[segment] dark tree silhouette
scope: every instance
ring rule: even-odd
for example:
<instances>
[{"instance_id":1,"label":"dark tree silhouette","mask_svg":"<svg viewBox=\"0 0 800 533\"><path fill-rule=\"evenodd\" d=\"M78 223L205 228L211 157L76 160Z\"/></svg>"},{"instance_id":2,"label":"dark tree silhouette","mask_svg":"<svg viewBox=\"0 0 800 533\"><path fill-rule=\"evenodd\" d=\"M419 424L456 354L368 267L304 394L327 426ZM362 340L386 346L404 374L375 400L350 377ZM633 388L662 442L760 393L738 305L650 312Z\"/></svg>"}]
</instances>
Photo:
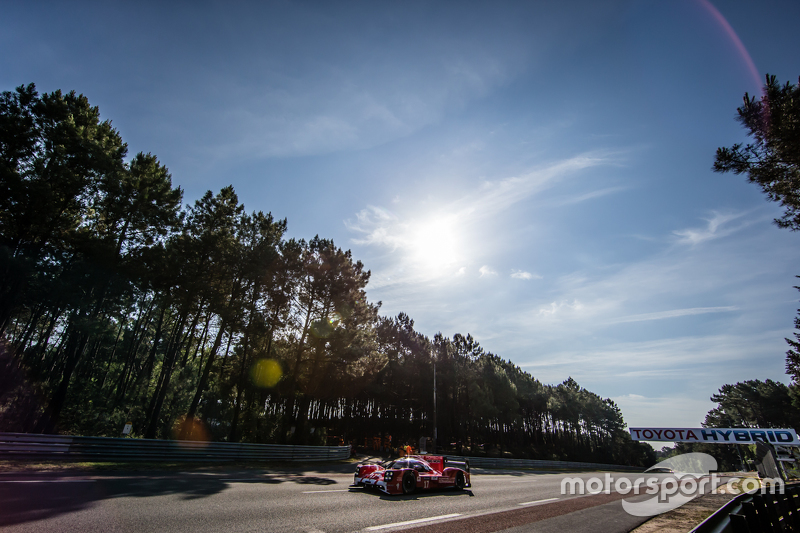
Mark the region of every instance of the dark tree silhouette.
<instances>
[{"instance_id":1,"label":"dark tree silhouette","mask_svg":"<svg viewBox=\"0 0 800 533\"><path fill-rule=\"evenodd\" d=\"M743 105L738 108L738 120L747 129L754 142L745 145L737 144L729 148L718 148L713 169L718 172L730 172L747 175L749 181L758 185L771 201L779 202L785 209L783 217L775 220L776 225L796 231L800 228L800 86L788 82L781 86L775 76L767 75L763 96L757 99L745 93Z\"/></svg>"}]
</instances>

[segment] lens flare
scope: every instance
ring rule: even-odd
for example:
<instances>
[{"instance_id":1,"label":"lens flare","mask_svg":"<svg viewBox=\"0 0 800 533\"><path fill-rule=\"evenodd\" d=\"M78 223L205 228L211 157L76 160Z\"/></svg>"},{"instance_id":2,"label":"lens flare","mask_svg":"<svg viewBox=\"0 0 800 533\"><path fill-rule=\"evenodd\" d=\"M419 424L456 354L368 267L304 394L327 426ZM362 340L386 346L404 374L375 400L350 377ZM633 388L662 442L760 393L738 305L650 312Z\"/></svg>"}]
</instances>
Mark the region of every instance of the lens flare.
<instances>
[{"instance_id":1,"label":"lens flare","mask_svg":"<svg viewBox=\"0 0 800 533\"><path fill-rule=\"evenodd\" d=\"M335 312L328 318L313 321L310 327L310 333L317 338L327 338L331 335L342 320L342 314Z\"/></svg>"},{"instance_id":2,"label":"lens flare","mask_svg":"<svg viewBox=\"0 0 800 533\"><path fill-rule=\"evenodd\" d=\"M211 441L208 432L203 422L197 418L188 418L184 416L177 419L172 429L173 436L177 441L179 446L181 441L206 442Z\"/></svg>"},{"instance_id":3,"label":"lens flare","mask_svg":"<svg viewBox=\"0 0 800 533\"><path fill-rule=\"evenodd\" d=\"M332 333L334 328L330 321L325 319L319 320L313 322L310 327L310 331L312 335L318 338L325 338L329 337Z\"/></svg>"},{"instance_id":4,"label":"lens flare","mask_svg":"<svg viewBox=\"0 0 800 533\"><path fill-rule=\"evenodd\" d=\"M711 15L727 35L744 64L745 68L748 72L755 84L755 87L761 89L764 81L747 49L736 32L728 21L716 7L709 0L699 0L699 4L705 8Z\"/></svg>"},{"instance_id":5,"label":"lens flare","mask_svg":"<svg viewBox=\"0 0 800 533\"><path fill-rule=\"evenodd\" d=\"M259 387L268 388L275 386L280 380L282 376L282 370L280 364L276 361L272 359L260 359L256 361L251 369L251 377L254 384Z\"/></svg>"}]
</instances>

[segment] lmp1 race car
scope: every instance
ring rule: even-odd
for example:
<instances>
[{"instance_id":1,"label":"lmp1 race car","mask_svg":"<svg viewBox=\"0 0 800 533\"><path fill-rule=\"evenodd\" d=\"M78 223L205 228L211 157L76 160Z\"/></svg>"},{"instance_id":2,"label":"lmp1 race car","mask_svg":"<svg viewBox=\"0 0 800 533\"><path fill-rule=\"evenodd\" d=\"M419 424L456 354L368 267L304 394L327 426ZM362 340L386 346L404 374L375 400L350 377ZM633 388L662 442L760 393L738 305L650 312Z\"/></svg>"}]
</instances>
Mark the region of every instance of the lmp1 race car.
<instances>
[{"instance_id":1,"label":"lmp1 race car","mask_svg":"<svg viewBox=\"0 0 800 533\"><path fill-rule=\"evenodd\" d=\"M467 461L454 461L442 456L422 455L424 456L409 456L381 464L357 464L353 485L368 488L374 488L391 495L402 494L410 494L419 489L455 488L461 490L471 486L470 480L469 465Z\"/></svg>"}]
</instances>

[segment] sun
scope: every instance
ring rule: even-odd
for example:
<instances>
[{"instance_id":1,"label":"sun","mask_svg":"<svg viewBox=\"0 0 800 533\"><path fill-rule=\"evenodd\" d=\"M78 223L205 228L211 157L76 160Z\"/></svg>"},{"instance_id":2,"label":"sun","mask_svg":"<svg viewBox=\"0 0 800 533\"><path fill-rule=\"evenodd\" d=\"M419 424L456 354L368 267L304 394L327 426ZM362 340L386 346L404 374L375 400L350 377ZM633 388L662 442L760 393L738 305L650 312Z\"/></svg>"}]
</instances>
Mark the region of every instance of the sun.
<instances>
[{"instance_id":1,"label":"sun","mask_svg":"<svg viewBox=\"0 0 800 533\"><path fill-rule=\"evenodd\" d=\"M462 248L460 227L455 217L451 216L438 216L421 220L413 225L409 231L406 245L409 258L416 268L433 275L444 273L454 268L460 261L460 252Z\"/></svg>"}]
</instances>

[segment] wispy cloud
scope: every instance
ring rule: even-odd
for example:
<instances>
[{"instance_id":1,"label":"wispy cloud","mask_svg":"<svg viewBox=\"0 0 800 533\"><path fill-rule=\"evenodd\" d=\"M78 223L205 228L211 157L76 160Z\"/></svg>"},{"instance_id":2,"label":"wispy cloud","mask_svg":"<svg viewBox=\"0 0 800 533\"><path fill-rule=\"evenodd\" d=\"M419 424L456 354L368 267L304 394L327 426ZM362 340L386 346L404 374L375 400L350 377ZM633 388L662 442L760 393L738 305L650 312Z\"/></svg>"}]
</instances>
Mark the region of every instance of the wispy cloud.
<instances>
[{"instance_id":1,"label":"wispy cloud","mask_svg":"<svg viewBox=\"0 0 800 533\"><path fill-rule=\"evenodd\" d=\"M560 374L567 368L571 368L573 377L580 383L590 382L602 388L614 388L613 383L625 383L618 389L626 393L611 397L624 412L626 422L631 426L700 424L714 404L708 400L722 385L752 379L781 379L783 364L783 341L780 331L771 330L753 334L730 333L704 336L689 336L648 341L613 344L604 349L581 354L559 354L556 358L571 361L564 367L538 368L528 367L538 374Z\"/></svg>"},{"instance_id":2,"label":"wispy cloud","mask_svg":"<svg viewBox=\"0 0 800 533\"><path fill-rule=\"evenodd\" d=\"M479 268L480 277L492 277L497 275L497 272L487 265L484 265Z\"/></svg>"},{"instance_id":3,"label":"wispy cloud","mask_svg":"<svg viewBox=\"0 0 800 533\"><path fill-rule=\"evenodd\" d=\"M644 396L635 394L627 394L622 396L616 397L616 400L624 399L638 401L646 400L648 399Z\"/></svg>"},{"instance_id":4,"label":"wispy cloud","mask_svg":"<svg viewBox=\"0 0 800 533\"><path fill-rule=\"evenodd\" d=\"M713 313L728 312L739 310L734 306L722 306L720 307L701 307L682 309L675 309L657 312L632 315L615 318L610 320L609 323L621 323L636 322L667 319L685 316Z\"/></svg>"},{"instance_id":5,"label":"wispy cloud","mask_svg":"<svg viewBox=\"0 0 800 533\"><path fill-rule=\"evenodd\" d=\"M562 179L584 169L611 163L615 160L615 156L607 152L597 152L587 153L564 160L521 176L511 177L496 181L488 181L477 191L466 198L470 205L465 209L470 214L476 211L486 212L490 214L499 212L554 185Z\"/></svg>"},{"instance_id":6,"label":"wispy cloud","mask_svg":"<svg viewBox=\"0 0 800 533\"><path fill-rule=\"evenodd\" d=\"M705 415L714 405L705 394L697 396L684 393L682 394L656 397L631 394L610 397L624 413L627 427L648 426L681 427L691 423L699 426L703 421ZM652 444L656 450L670 443L663 442L653 442ZM654 413L659 413L655 418Z\"/></svg>"},{"instance_id":7,"label":"wispy cloud","mask_svg":"<svg viewBox=\"0 0 800 533\"><path fill-rule=\"evenodd\" d=\"M548 382L560 382L570 374L590 389L645 394L635 383L647 384L661 391L669 383L704 380L706 387L758 377L783 376L784 337L790 336L791 321L784 320L782 330L776 331L775 317L791 315L796 306L786 300L786 291L794 274L788 266L782 275L783 282L775 283L774 264L791 265L796 253L792 248L776 248L775 241L759 232L704 247L665 246L662 251L634 262L609 265L596 264L558 277L547 277L548 283L538 285L547 294L525 293L525 299L484 316L470 332L480 341L490 337L495 353L514 354L514 361L529 365L535 376ZM707 331L707 337L673 337L676 333ZM619 344L614 341L627 338L656 339L639 343ZM767 235L782 236L765 224ZM679 323L666 321L680 317L693 318ZM776 259L767 264L762 259L767 255ZM699 393L704 397L714 392L713 388ZM744 256L736 251L743 248L751 252Z\"/></svg>"},{"instance_id":8,"label":"wispy cloud","mask_svg":"<svg viewBox=\"0 0 800 533\"><path fill-rule=\"evenodd\" d=\"M210 101L216 94L217 108L204 107L198 115L210 115L216 126L206 145L213 145L217 154L256 157L291 157L363 149L407 136L427 126L440 122L448 114L512 81L525 66L530 50L518 44L527 37L521 32L501 38L496 29L487 28L479 33L490 40L478 45L473 36L442 38L440 25L429 22L415 25L415 40L401 39L403 45L392 45L393 38L373 42L356 21L361 15L345 14L345 9L329 24L287 33L281 23L282 17L263 16L266 25L253 32L254 40L260 43L259 50L281 49L281 54L255 53L248 60L248 76L220 75L213 82L200 84L207 93L205 101ZM374 35L391 35L398 20L406 19L410 14L397 11L392 26ZM325 42L325 50L312 54L302 54L315 42ZM305 8L284 7L287 12L305 11ZM223 72L230 67L226 64L215 70Z\"/></svg>"},{"instance_id":9,"label":"wispy cloud","mask_svg":"<svg viewBox=\"0 0 800 533\"><path fill-rule=\"evenodd\" d=\"M718 387L727 382L722 380L735 378L737 373L748 372L747 367L760 368L754 372L749 370L755 376L774 372L773 367L782 367L782 339L778 331L769 331L754 335L723 334L700 336L691 336L632 342L614 343L606 345L601 348L549 353L547 357L531 359L519 365L524 368L530 369L540 378L557 380L567 372L578 380L589 378L595 382L634 378L684 375L682 385L695 381L705 381L715 376L715 382L719 381Z\"/></svg>"},{"instance_id":10,"label":"wispy cloud","mask_svg":"<svg viewBox=\"0 0 800 533\"><path fill-rule=\"evenodd\" d=\"M379 207L369 206L356 214L356 221L352 222L348 221L345 222L348 228L362 234L362 237L353 238L352 242L356 244L386 246L394 250L401 242L397 234L389 230L399 222L397 217L387 210Z\"/></svg>"},{"instance_id":11,"label":"wispy cloud","mask_svg":"<svg viewBox=\"0 0 800 533\"><path fill-rule=\"evenodd\" d=\"M517 279L525 280L538 279L542 279L542 276L537 274L533 274L529 272L520 270L513 270L511 276L512 278Z\"/></svg>"},{"instance_id":12,"label":"wispy cloud","mask_svg":"<svg viewBox=\"0 0 800 533\"><path fill-rule=\"evenodd\" d=\"M557 315L561 315L565 313L574 314L575 312L579 312L585 309L585 306L577 300L575 300L571 303L566 301L556 302L552 302L548 305L539 308L537 315L541 317L553 317Z\"/></svg>"},{"instance_id":13,"label":"wispy cloud","mask_svg":"<svg viewBox=\"0 0 800 533\"><path fill-rule=\"evenodd\" d=\"M752 221L746 221L737 225L731 225L730 222L739 219L747 213L720 213L715 211L710 218L704 219L707 223L705 227L697 228L690 228L682 230L677 230L672 233L678 237L677 243L681 244L696 245L707 241L724 237L729 235L749 225Z\"/></svg>"},{"instance_id":14,"label":"wispy cloud","mask_svg":"<svg viewBox=\"0 0 800 533\"><path fill-rule=\"evenodd\" d=\"M610 187L588 192L580 195L573 196L560 200L556 200L553 205L558 206L562 206L575 204L609 195L627 190L627 187Z\"/></svg>"}]
</instances>

